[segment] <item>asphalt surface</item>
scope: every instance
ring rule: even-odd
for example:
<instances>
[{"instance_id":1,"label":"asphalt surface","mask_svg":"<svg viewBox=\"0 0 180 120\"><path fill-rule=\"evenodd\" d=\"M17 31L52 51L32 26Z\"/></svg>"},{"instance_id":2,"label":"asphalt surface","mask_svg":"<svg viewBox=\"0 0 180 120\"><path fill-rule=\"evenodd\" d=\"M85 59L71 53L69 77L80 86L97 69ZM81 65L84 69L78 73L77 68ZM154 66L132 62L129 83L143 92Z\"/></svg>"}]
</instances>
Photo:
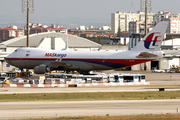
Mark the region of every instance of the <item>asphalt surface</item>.
<instances>
[{"instance_id":1,"label":"asphalt surface","mask_svg":"<svg viewBox=\"0 0 180 120\"><path fill-rule=\"evenodd\" d=\"M179 85L180 87L180 73L153 73L150 71L105 71L105 73L112 73L110 72L117 73L115 72L120 73L124 73L139 74L145 74L146 78L147 83L148 82L150 82L151 85Z\"/></svg>"},{"instance_id":2,"label":"asphalt surface","mask_svg":"<svg viewBox=\"0 0 180 120\"><path fill-rule=\"evenodd\" d=\"M98 115L105 116L106 114L113 115L121 115L144 114L158 114L177 113L177 107L180 107L180 99L172 99L170 100L116 100L94 101L52 101L46 102L48 101L28 102L0 102L0 119L27 118L55 117L64 116L91 116ZM61 93L67 92L65 93L74 92L115 92L138 91L157 91L161 88L165 88L166 91L171 90L180 90L180 73L153 73L150 71L121 71L121 73L137 73L146 75L146 81L150 82L151 85L141 86L135 86L103 87L89 87L67 88L4 88L6 87L0 88L0 94L27 93ZM107 74L111 72L115 73L116 71L106 71Z\"/></svg>"},{"instance_id":3,"label":"asphalt surface","mask_svg":"<svg viewBox=\"0 0 180 120\"><path fill-rule=\"evenodd\" d=\"M93 115L100 116L105 116L106 114L113 115L123 115L144 114L162 114L173 113L177 113L177 108L178 104L180 107L180 100L175 99L177 100L113 100L93 101L60 101L44 102L46 101L38 102L0 102L0 119L4 119L23 118L38 118L68 116L95 116Z\"/></svg>"},{"instance_id":4,"label":"asphalt surface","mask_svg":"<svg viewBox=\"0 0 180 120\"><path fill-rule=\"evenodd\" d=\"M165 91L176 91L180 90L180 87L175 86L167 87L160 86L158 87L143 86L139 87L141 86L132 87L134 86L126 86L124 87L121 86L117 87L85 87L69 88L68 87L62 88L4 88L6 87L0 88L0 94L12 94L17 93L15 94L30 93L67 93L84 92L129 92L134 91L132 92L139 91L159 91L159 88L165 88Z\"/></svg>"},{"instance_id":5,"label":"asphalt surface","mask_svg":"<svg viewBox=\"0 0 180 120\"><path fill-rule=\"evenodd\" d=\"M103 86L97 87L86 87L68 88L46 88L12 88L0 87L0 94L4 94L23 93L60 93L79 92L119 92L138 91L158 91L160 87L161 88L165 88L165 91L180 90L180 73L153 73L150 71L106 71L106 73L112 73L118 72L122 73L141 74L145 74L146 76L146 81L151 83L149 84L151 85L139 86L125 86L107 87Z\"/></svg>"}]
</instances>

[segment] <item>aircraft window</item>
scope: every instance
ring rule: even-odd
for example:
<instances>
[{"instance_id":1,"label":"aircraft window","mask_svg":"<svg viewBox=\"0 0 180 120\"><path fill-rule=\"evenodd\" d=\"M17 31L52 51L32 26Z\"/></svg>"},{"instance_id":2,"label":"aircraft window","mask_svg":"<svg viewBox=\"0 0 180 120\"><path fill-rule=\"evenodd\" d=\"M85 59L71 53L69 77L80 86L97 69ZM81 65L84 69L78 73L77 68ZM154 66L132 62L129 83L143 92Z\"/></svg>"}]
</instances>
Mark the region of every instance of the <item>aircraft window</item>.
<instances>
[{"instance_id":1,"label":"aircraft window","mask_svg":"<svg viewBox=\"0 0 180 120\"><path fill-rule=\"evenodd\" d=\"M16 52L17 52L17 50L13 51Z\"/></svg>"}]
</instances>

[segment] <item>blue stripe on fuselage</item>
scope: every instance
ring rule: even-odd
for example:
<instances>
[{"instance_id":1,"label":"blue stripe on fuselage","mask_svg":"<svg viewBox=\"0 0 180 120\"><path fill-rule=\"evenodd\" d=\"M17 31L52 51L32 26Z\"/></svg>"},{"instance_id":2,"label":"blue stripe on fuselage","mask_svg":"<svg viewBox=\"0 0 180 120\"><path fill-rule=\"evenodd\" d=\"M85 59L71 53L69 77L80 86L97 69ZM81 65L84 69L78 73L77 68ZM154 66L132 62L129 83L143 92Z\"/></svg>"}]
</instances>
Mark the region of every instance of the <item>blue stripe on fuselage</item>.
<instances>
[{"instance_id":1,"label":"blue stripe on fuselage","mask_svg":"<svg viewBox=\"0 0 180 120\"><path fill-rule=\"evenodd\" d=\"M61 60L65 62L66 61L76 61L90 63L97 64L110 67L115 68L119 68L129 66L127 65L114 63L106 62L104 60L104 62L101 60L97 61L99 60L94 61L96 60L90 61L92 60L86 60L82 59L84 60L69 59L63 59ZM51 59L47 58L21 58L23 59L19 58L14 58L16 59L12 58L8 58L7 61L10 60L23 60L21 61L26 60L31 61L31 60L35 61L36 60L41 61L39 60L46 61L54 61L58 58L49 58Z\"/></svg>"}]
</instances>

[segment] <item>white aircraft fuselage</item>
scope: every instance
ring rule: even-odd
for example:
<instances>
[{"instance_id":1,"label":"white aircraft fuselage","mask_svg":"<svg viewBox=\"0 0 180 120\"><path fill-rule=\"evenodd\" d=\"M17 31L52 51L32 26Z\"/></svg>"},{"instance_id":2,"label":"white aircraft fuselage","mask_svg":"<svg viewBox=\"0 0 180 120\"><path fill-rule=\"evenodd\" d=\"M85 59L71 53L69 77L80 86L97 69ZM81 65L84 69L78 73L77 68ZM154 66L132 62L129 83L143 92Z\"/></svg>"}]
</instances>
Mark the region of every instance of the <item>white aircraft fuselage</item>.
<instances>
[{"instance_id":1,"label":"white aircraft fuselage","mask_svg":"<svg viewBox=\"0 0 180 120\"><path fill-rule=\"evenodd\" d=\"M15 51L7 57L6 56L6 61L10 64L19 68L33 69L36 66L54 61L60 58L62 62L73 65L79 68L76 69L79 70L87 71L96 70L102 70L115 69L134 65L150 61L157 59L162 58L163 54L161 51L154 52L152 53L158 55L158 57L154 58L139 58L135 57L138 56L142 51L137 52L132 50L128 51L68 51L64 50L62 51L56 50L52 50L37 48L20 48Z\"/></svg>"}]
</instances>

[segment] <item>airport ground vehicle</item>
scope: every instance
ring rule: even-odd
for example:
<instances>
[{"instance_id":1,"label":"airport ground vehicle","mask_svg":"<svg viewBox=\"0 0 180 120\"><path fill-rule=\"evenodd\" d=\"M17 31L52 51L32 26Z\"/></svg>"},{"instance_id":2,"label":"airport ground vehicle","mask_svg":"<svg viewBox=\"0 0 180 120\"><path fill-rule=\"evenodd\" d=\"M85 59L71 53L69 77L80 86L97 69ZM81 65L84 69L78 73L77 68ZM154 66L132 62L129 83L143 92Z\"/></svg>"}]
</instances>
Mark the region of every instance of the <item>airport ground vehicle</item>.
<instances>
[{"instance_id":1,"label":"airport ground vehicle","mask_svg":"<svg viewBox=\"0 0 180 120\"><path fill-rule=\"evenodd\" d=\"M96 75L89 75L75 74L49 74L49 78L58 78L65 79L66 82L65 83L69 82L68 83L71 81L75 83L76 82L91 83L93 82L94 84L94 82L99 83L108 82L108 79L106 75L102 75L96 74L98 75L94 74Z\"/></svg>"},{"instance_id":2,"label":"airport ground vehicle","mask_svg":"<svg viewBox=\"0 0 180 120\"><path fill-rule=\"evenodd\" d=\"M74 74L48 74L50 75L45 78L47 79L51 78L51 80L57 80L55 79L63 81L64 79L64 83L107 83L111 82L114 83L118 82L122 83L129 82L145 82L145 75L143 74L125 74L113 73L111 74L94 74L90 75Z\"/></svg>"},{"instance_id":3,"label":"airport ground vehicle","mask_svg":"<svg viewBox=\"0 0 180 120\"><path fill-rule=\"evenodd\" d=\"M119 76L119 81L122 82L145 82L145 75L143 74L123 74Z\"/></svg>"},{"instance_id":4,"label":"airport ground vehicle","mask_svg":"<svg viewBox=\"0 0 180 120\"><path fill-rule=\"evenodd\" d=\"M159 70L152 70L152 72L154 72L161 73L166 71L162 69L161 69Z\"/></svg>"}]
</instances>

